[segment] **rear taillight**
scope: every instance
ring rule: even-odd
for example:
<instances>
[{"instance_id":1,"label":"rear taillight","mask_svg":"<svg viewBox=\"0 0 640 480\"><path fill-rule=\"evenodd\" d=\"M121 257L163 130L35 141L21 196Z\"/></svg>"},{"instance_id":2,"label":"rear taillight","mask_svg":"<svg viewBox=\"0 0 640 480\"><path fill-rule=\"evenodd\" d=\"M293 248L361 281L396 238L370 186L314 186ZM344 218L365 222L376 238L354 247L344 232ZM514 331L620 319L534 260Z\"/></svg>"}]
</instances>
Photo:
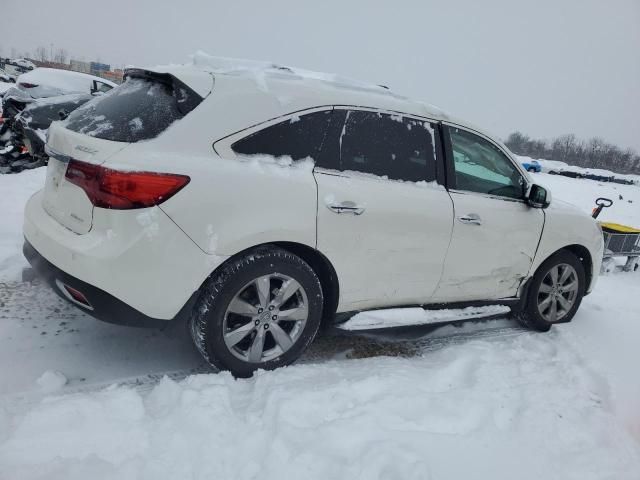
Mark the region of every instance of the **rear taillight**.
<instances>
[{"instance_id":1,"label":"rear taillight","mask_svg":"<svg viewBox=\"0 0 640 480\"><path fill-rule=\"evenodd\" d=\"M127 171L115 170L88 163L75 160L70 160L65 176L67 180L83 189L94 206L102 208L117 209L133 209L150 207L161 203L168 199L190 182L189 176L153 172Z\"/></svg>"},{"instance_id":2,"label":"rear taillight","mask_svg":"<svg viewBox=\"0 0 640 480\"><path fill-rule=\"evenodd\" d=\"M24 82L20 82L18 85L18 86L29 89L29 88L33 88L38 86L38 85L30 83Z\"/></svg>"}]
</instances>

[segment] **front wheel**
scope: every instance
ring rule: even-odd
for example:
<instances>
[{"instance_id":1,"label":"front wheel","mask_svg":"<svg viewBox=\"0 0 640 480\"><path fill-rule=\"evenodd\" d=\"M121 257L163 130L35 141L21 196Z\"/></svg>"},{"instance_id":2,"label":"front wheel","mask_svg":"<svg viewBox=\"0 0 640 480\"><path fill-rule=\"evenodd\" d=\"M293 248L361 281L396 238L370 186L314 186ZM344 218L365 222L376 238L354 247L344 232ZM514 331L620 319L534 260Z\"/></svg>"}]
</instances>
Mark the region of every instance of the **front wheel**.
<instances>
[{"instance_id":1,"label":"front wheel","mask_svg":"<svg viewBox=\"0 0 640 480\"><path fill-rule=\"evenodd\" d=\"M585 273L584 268L579 258L569 251L561 251L548 259L538 268L532 280L528 291L524 309L518 313L519 320L527 326L539 331L548 331L553 324L570 322L579 307L585 291Z\"/></svg>"},{"instance_id":2,"label":"front wheel","mask_svg":"<svg viewBox=\"0 0 640 480\"><path fill-rule=\"evenodd\" d=\"M214 366L222 370L228 370L238 377L251 376L254 371L260 369L270 370L293 363L304 351L316 335L322 316L323 295L319 279L309 265L296 255L277 247L263 247L250 252L225 266L207 282L193 311L190 328L195 345L207 360Z\"/></svg>"}]
</instances>

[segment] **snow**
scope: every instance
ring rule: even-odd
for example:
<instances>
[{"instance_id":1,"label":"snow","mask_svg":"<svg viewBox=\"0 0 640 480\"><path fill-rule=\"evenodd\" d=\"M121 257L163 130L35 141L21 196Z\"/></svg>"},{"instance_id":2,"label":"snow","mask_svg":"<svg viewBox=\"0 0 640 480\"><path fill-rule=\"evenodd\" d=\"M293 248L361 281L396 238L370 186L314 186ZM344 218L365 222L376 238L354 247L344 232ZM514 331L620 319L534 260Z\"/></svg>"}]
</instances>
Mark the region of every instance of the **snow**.
<instances>
[{"instance_id":1,"label":"snow","mask_svg":"<svg viewBox=\"0 0 640 480\"><path fill-rule=\"evenodd\" d=\"M345 330L361 330L381 328L388 328L402 326L421 325L446 322L492 316L508 313L511 308L501 305L492 305L481 307L469 307L461 309L451 309L425 310L421 308L400 308L373 310L358 313L339 327Z\"/></svg>"},{"instance_id":2,"label":"snow","mask_svg":"<svg viewBox=\"0 0 640 480\"><path fill-rule=\"evenodd\" d=\"M78 72L48 68L35 68L35 69L21 75L17 78L16 83L31 83L38 86L29 90L29 94L34 97L49 97L63 94L80 93L89 94L93 85L93 81L98 81L114 87L118 86L114 83L96 76Z\"/></svg>"},{"instance_id":3,"label":"snow","mask_svg":"<svg viewBox=\"0 0 640 480\"><path fill-rule=\"evenodd\" d=\"M573 179L566 177L544 173L538 173L529 175L535 182L550 189L552 193L552 200L562 200L577 206L586 213L590 214L595 206L595 200L599 197L605 197L614 201L613 205L609 208L604 208L598 218L598 221L619 223L625 225L640 227L640 185L625 185L609 182L601 182L585 179Z\"/></svg>"},{"instance_id":4,"label":"snow","mask_svg":"<svg viewBox=\"0 0 640 480\"><path fill-rule=\"evenodd\" d=\"M279 65L273 62L233 58L210 55L202 51L198 51L191 56L191 65L213 73L232 75L249 75L254 77L256 82L261 89L268 93L269 89L266 80L267 75L275 75L311 79L329 83L342 87L370 91L387 95L393 95L389 90L381 86L365 83L335 74L312 71L294 67ZM154 68L159 69L166 67L160 66Z\"/></svg>"},{"instance_id":5,"label":"snow","mask_svg":"<svg viewBox=\"0 0 640 480\"><path fill-rule=\"evenodd\" d=\"M614 177L633 181L637 184L640 184L640 175L626 174L620 174L609 170L593 168L587 168L569 165L564 162L555 160L541 159L534 160L533 158L527 156L515 155L521 163L525 162L537 161L541 166L543 172L547 173L551 171L555 171L558 172L563 171L597 175L607 177Z\"/></svg>"},{"instance_id":6,"label":"snow","mask_svg":"<svg viewBox=\"0 0 640 480\"><path fill-rule=\"evenodd\" d=\"M45 286L20 282L23 207L30 195L44 184L44 168L0 177L0 212L0 366L0 478L28 480L39 478L57 479L294 478L528 479L637 480L640 476L640 386L636 369L640 362L640 330L637 301L640 296L640 273L621 273L602 276L571 324L557 325L546 335L517 329L510 318L485 321L472 328L489 332L497 323L511 325L509 334L471 335L472 327L443 327L412 341L374 341L351 332L345 337L320 336L299 364L271 372L259 372L252 379L236 380L226 373L208 373L184 332L166 332L120 327L98 322L54 296ZM596 196L611 196L617 202L602 214L607 219L640 226L640 188L534 173L531 178L550 187L554 201L566 200L589 212ZM286 170L278 163L249 159L257 168ZM42 385L58 389L47 394Z\"/></svg>"},{"instance_id":7,"label":"snow","mask_svg":"<svg viewBox=\"0 0 640 480\"><path fill-rule=\"evenodd\" d=\"M4 94L5 92L13 86L16 84L12 83L6 82L1 82L0 80L0 95Z\"/></svg>"},{"instance_id":8,"label":"snow","mask_svg":"<svg viewBox=\"0 0 640 480\"><path fill-rule=\"evenodd\" d=\"M21 271L26 264L22 254L23 237L21 232L24 206L31 195L44 186L46 170L41 168L22 172L18 175L0 175L0 210L2 214L2 221L0 221L0 282L19 279Z\"/></svg>"},{"instance_id":9,"label":"snow","mask_svg":"<svg viewBox=\"0 0 640 480\"><path fill-rule=\"evenodd\" d=\"M64 374L60 373L62 372L47 370L43 375L38 378L36 382L43 392L51 393L61 389L68 381Z\"/></svg>"},{"instance_id":10,"label":"snow","mask_svg":"<svg viewBox=\"0 0 640 480\"><path fill-rule=\"evenodd\" d=\"M598 374L584 367L581 355L560 332L549 335L530 334L492 341L481 340L448 347L413 358L375 358L304 365L259 374L248 380L234 380L229 374L197 375L180 382L164 379L148 393L125 387L48 398L11 421L5 441L0 446L0 463L7 478L49 478L58 479L102 478L159 479L192 478L364 478L458 479L462 478L521 479L636 479L640 466L638 450L610 412L607 388Z\"/></svg>"},{"instance_id":11,"label":"snow","mask_svg":"<svg viewBox=\"0 0 640 480\"><path fill-rule=\"evenodd\" d=\"M137 117L128 122L131 128L131 130L135 132L141 130L143 127L143 123L141 118Z\"/></svg>"}]
</instances>

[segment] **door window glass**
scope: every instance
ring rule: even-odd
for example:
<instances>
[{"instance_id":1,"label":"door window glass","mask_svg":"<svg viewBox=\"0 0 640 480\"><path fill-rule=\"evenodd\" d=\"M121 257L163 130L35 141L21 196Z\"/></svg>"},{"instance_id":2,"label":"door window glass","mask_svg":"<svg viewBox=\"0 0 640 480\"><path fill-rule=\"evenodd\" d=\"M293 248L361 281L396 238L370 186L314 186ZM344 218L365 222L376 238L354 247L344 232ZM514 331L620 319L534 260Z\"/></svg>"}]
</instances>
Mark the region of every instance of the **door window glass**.
<instances>
[{"instance_id":1,"label":"door window glass","mask_svg":"<svg viewBox=\"0 0 640 480\"><path fill-rule=\"evenodd\" d=\"M519 199L523 199L525 183L521 174L513 164L495 145L479 136L464 130L449 126L448 130L450 135L455 171L456 189Z\"/></svg>"},{"instance_id":2,"label":"door window glass","mask_svg":"<svg viewBox=\"0 0 640 480\"><path fill-rule=\"evenodd\" d=\"M396 180L413 181L430 181L435 179L435 158L432 126L427 122L402 116L363 111L348 111L340 140L340 164L342 170L368 173Z\"/></svg>"}]
</instances>

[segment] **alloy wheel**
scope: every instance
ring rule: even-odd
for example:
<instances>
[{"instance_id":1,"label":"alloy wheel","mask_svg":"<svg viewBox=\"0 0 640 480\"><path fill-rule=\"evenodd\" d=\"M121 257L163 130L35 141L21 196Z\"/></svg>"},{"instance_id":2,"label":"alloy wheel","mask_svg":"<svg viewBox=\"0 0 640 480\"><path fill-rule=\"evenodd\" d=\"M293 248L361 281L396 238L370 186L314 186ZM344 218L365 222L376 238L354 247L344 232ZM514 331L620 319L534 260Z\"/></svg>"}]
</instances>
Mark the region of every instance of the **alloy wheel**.
<instances>
[{"instance_id":1,"label":"alloy wheel","mask_svg":"<svg viewBox=\"0 0 640 480\"><path fill-rule=\"evenodd\" d=\"M538 290L538 295L537 304L539 313L548 323L554 323L563 319L569 312L572 308L578 296L579 282L578 275L574 267L565 263L553 266L543 279Z\"/></svg>"},{"instance_id":2,"label":"alloy wheel","mask_svg":"<svg viewBox=\"0 0 640 480\"><path fill-rule=\"evenodd\" d=\"M263 363L278 357L288 351L301 336L309 316L307 295L303 287L293 278L283 274L273 273L256 278L241 288L235 295L229 304L225 313L223 325L223 335L224 343L232 354L241 360L252 363Z\"/></svg>"}]
</instances>

